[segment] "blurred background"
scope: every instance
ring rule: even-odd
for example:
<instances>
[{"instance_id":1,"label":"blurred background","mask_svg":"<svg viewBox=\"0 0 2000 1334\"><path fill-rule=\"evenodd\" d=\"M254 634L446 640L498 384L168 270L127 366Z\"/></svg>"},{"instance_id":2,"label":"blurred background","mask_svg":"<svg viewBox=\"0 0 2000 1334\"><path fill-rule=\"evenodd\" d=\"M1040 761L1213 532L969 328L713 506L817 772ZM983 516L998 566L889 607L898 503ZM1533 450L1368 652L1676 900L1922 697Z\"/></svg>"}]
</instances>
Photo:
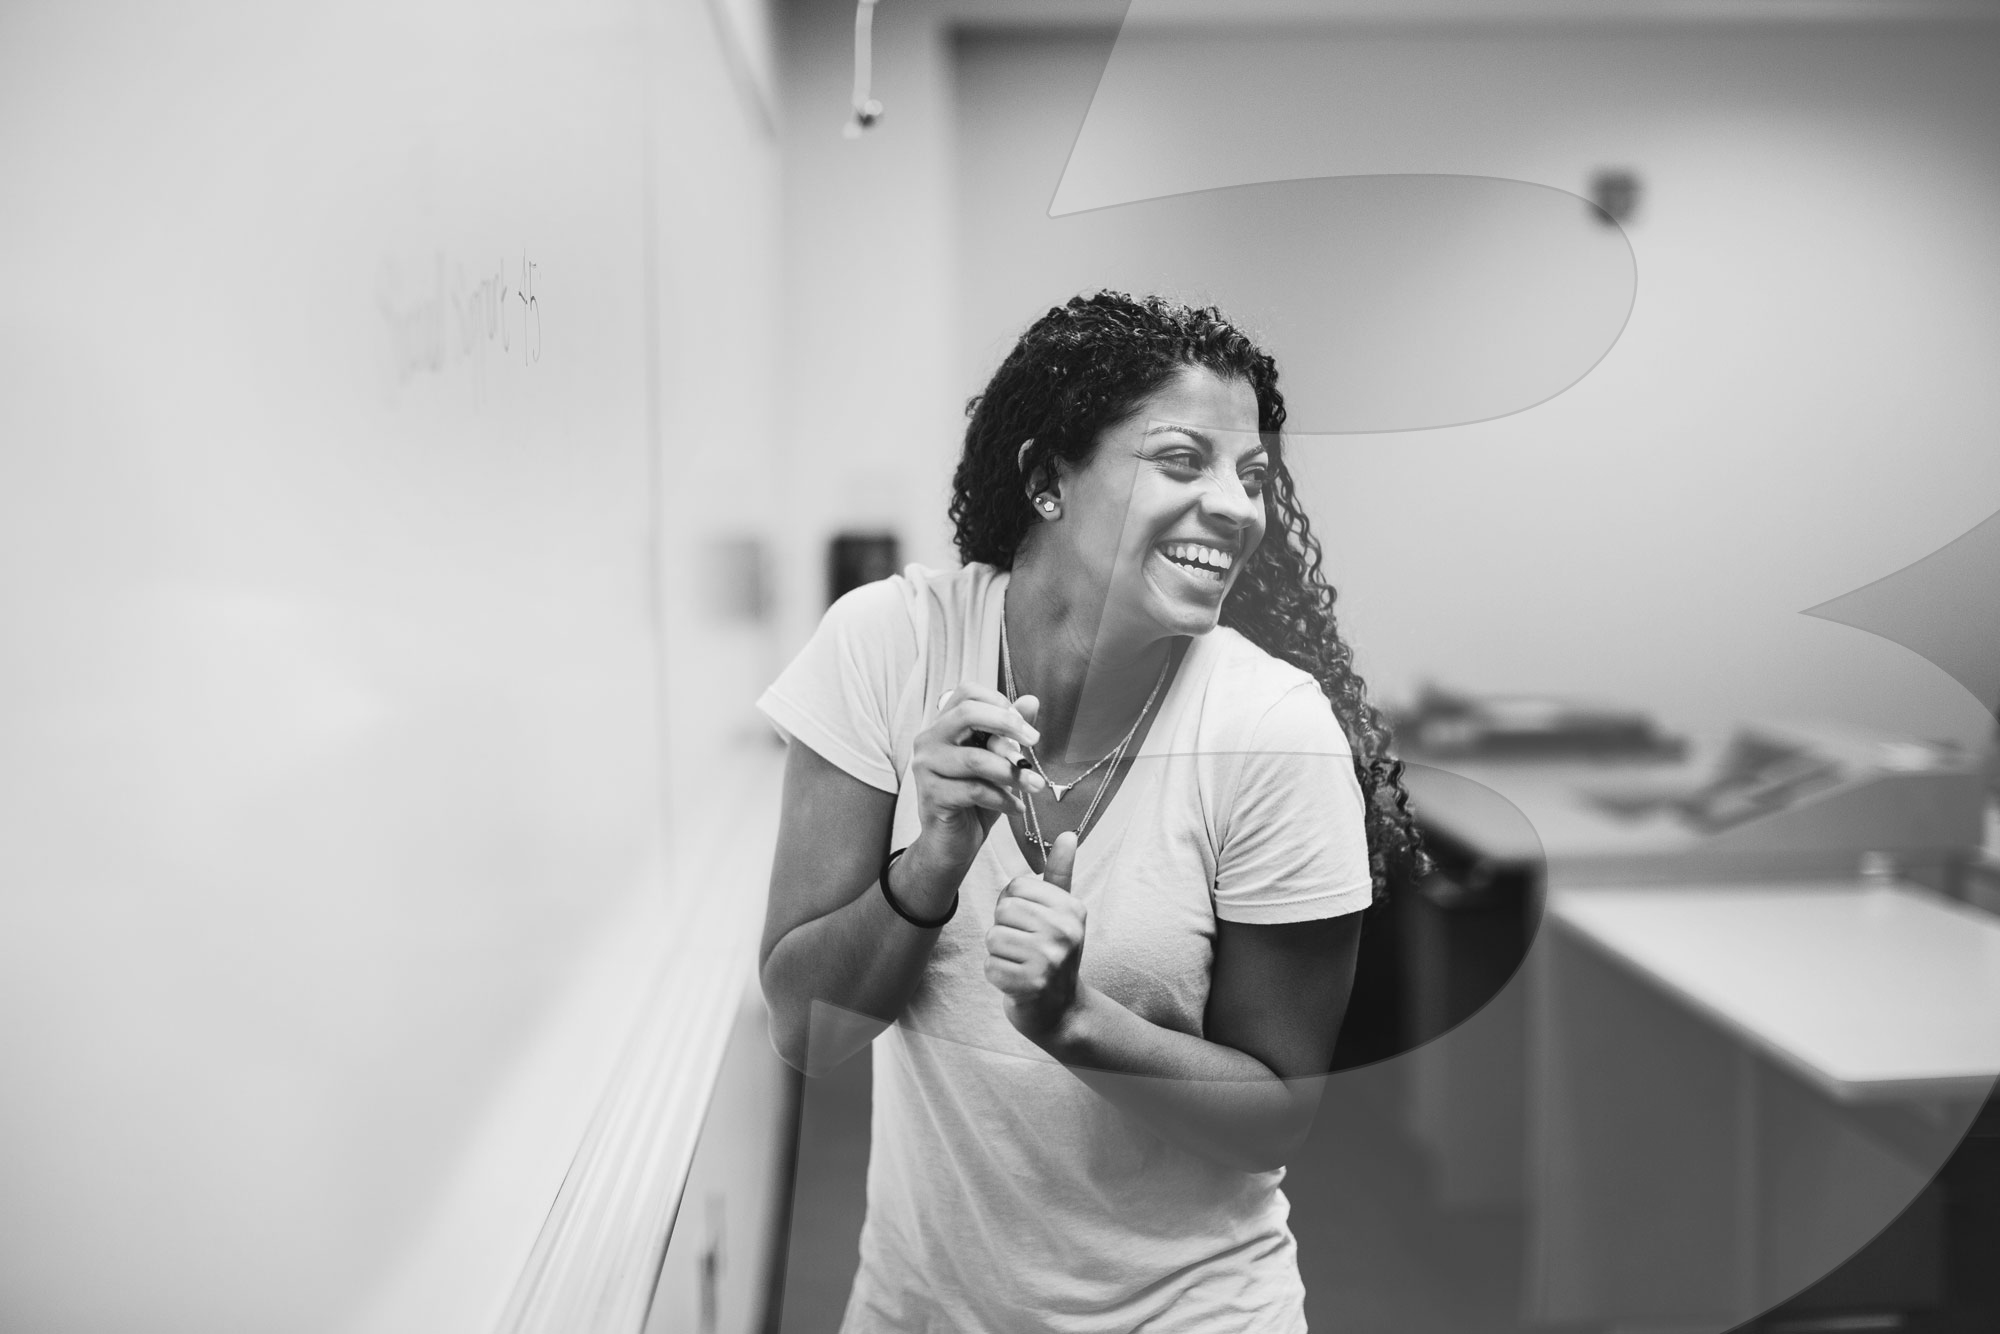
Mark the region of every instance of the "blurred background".
<instances>
[{"instance_id":1,"label":"blurred background","mask_svg":"<svg viewBox=\"0 0 2000 1334\"><path fill-rule=\"evenodd\" d=\"M806 1082L770 1054L752 972L783 752L750 706L839 592L910 563L955 565L945 508L966 404L1028 321L1073 293L1110 285L1220 303L1278 357L1291 410L1290 458L1365 676L1394 711L1439 873L1373 909L1336 1099L1289 1185L1314 1324L1351 1330L1993 1328L2000 1182L1986 1097L2000 1060L2000 835L1992 742L2000 690L2000 160L2000 5L1974 0L604 0L0 6L0 1330L833 1330L852 1270L866 1152L867 1058ZM857 90L857 8L872 70Z\"/></svg>"}]
</instances>

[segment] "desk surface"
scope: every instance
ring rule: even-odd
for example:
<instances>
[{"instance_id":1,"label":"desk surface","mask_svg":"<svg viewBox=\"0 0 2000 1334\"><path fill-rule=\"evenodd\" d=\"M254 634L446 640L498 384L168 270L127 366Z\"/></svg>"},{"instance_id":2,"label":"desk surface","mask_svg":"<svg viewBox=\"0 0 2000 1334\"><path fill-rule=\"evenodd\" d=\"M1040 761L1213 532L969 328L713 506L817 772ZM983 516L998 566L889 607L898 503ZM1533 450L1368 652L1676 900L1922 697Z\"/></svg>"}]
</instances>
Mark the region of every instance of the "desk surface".
<instances>
[{"instance_id":1,"label":"desk surface","mask_svg":"<svg viewBox=\"0 0 2000 1334\"><path fill-rule=\"evenodd\" d=\"M1426 826L1447 833L1482 854L1503 861L1538 862L1544 857L1660 857L1681 851L1701 841L1698 833L1664 818L1642 820L1622 819L1593 808L1578 798L1579 790L1598 782L1645 777L1665 785L1694 786L1708 771L1692 763L1651 760L1618 762L1556 761L1410 761L1404 778L1415 810Z\"/></svg>"},{"instance_id":2,"label":"desk surface","mask_svg":"<svg viewBox=\"0 0 2000 1334\"><path fill-rule=\"evenodd\" d=\"M1701 885L1565 890L1550 893L1548 918L1591 942L1840 1101L1985 1097L2000 1069L2000 919L1915 888L1815 882L1792 885Z\"/></svg>"},{"instance_id":3,"label":"desk surface","mask_svg":"<svg viewBox=\"0 0 2000 1334\"><path fill-rule=\"evenodd\" d=\"M1700 751L1684 761L1469 761L1448 767L1411 762L1405 776L1414 812L1426 830L1448 838L1491 860L1543 867L1550 888L1643 883L1803 880L1848 875L1865 849L1887 852L1909 867L1940 865L1977 845L1984 796L1969 774L1943 771L1920 774L1858 772L1843 785L1793 806L1710 833L1660 809L1646 814L1618 814L1594 802L1593 795L1686 792L1712 776L1713 756Z\"/></svg>"}]
</instances>

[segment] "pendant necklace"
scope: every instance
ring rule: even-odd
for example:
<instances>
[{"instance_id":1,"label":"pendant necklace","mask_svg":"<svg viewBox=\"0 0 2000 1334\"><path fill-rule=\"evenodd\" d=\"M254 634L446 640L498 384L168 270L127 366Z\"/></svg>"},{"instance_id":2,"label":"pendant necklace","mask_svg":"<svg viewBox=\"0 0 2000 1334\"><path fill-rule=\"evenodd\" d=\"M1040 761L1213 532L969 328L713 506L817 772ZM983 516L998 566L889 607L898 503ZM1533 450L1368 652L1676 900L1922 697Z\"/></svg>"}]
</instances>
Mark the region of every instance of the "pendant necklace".
<instances>
[{"instance_id":1,"label":"pendant necklace","mask_svg":"<svg viewBox=\"0 0 2000 1334\"><path fill-rule=\"evenodd\" d=\"M1108 752L1070 783L1058 785L1048 776L1032 746L1026 747L1026 754L1034 771L1047 783L1053 800L1059 803L1073 790L1108 763L1110 767L1100 783L1075 832L1080 841L1096 813L1129 746L1157 699L1172 666L1173 655L1170 651L1144 705L1123 738ZM1003 680L1010 701L1019 697L1013 673L1003 600L1000 633L1000 652ZM1026 793L1027 836L1046 858L1053 842L1043 839L1032 793Z\"/></svg>"},{"instance_id":2,"label":"pendant necklace","mask_svg":"<svg viewBox=\"0 0 2000 1334\"><path fill-rule=\"evenodd\" d=\"M1045 839L1042 835L1033 795L1026 794L1026 821L1028 838L1042 854L1045 863L1054 841ZM1117 767L1115 762L1094 794L1075 832L1080 843L1098 809ZM1111 753L1122 761L1125 748L1122 744Z\"/></svg>"}]
</instances>

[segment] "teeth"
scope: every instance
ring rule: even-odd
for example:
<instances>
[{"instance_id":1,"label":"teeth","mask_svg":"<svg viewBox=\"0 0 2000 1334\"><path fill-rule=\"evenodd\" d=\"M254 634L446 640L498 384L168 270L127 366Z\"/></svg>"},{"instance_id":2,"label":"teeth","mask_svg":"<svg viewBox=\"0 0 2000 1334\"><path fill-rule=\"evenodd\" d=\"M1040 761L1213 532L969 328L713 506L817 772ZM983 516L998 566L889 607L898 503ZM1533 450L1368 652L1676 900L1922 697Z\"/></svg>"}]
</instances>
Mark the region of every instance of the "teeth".
<instances>
[{"instance_id":1,"label":"teeth","mask_svg":"<svg viewBox=\"0 0 2000 1334\"><path fill-rule=\"evenodd\" d=\"M1173 543L1163 546L1164 553L1175 560L1223 572L1230 568L1231 560L1229 554L1215 548L1195 543Z\"/></svg>"}]
</instances>

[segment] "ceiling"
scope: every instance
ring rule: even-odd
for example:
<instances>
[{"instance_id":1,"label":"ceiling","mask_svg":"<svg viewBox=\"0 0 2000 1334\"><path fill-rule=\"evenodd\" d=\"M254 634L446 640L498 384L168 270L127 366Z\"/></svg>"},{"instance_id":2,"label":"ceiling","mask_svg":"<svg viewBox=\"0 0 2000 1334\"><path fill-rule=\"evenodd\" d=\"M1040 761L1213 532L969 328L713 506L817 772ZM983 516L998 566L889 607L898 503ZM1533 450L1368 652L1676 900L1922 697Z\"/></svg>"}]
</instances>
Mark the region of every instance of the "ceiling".
<instances>
[{"instance_id":1,"label":"ceiling","mask_svg":"<svg viewBox=\"0 0 2000 1334\"><path fill-rule=\"evenodd\" d=\"M1911 22L2000 21L2000 0L1130 0L1129 26L1158 28L1434 25L1537 23L1577 24ZM952 21L984 27L1112 26L1128 18L1128 0L931 0ZM880 0L884 7L924 0Z\"/></svg>"}]
</instances>

